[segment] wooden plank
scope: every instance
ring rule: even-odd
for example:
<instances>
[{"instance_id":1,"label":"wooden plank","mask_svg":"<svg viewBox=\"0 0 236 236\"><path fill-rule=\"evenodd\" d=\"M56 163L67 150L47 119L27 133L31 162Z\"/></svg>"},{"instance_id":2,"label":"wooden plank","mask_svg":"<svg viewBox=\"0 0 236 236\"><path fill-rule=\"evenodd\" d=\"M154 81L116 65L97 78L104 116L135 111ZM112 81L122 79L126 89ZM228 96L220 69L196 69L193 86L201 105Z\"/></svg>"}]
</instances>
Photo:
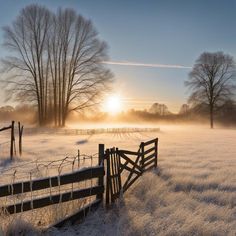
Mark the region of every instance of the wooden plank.
<instances>
[{"instance_id":1,"label":"wooden plank","mask_svg":"<svg viewBox=\"0 0 236 236\"><path fill-rule=\"evenodd\" d=\"M114 193L113 194L113 199L115 199L111 202L114 203L116 199L120 197L120 193L118 192Z\"/></svg>"},{"instance_id":2,"label":"wooden plank","mask_svg":"<svg viewBox=\"0 0 236 236\"><path fill-rule=\"evenodd\" d=\"M70 216L69 216L58 222L50 226L50 228L54 227L55 228L61 228L68 225L72 225L78 222L78 223L81 222L88 213L97 209L102 202L102 200L100 199L98 199L96 200L90 204L89 204L75 213Z\"/></svg>"},{"instance_id":3,"label":"wooden plank","mask_svg":"<svg viewBox=\"0 0 236 236\"><path fill-rule=\"evenodd\" d=\"M112 152L111 160L112 172L113 172L112 176L117 175L115 168L115 154L114 150L116 149L113 149L113 154ZM114 195L117 191L117 185L116 187L117 182L117 180L116 182L117 177L113 177L115 178L112 178L113 183L113 187L112 198L114 198Z\"/></svg>"},{"instance_id":4,"label":"wooden plank","mask_svg":"<svg viewBox=\"0 0 236 236\"><path fill-rule=\"evenodd\" d=\"M126 160L124 164L123 165L120 161L120 173L123 173L121 172L125 169L125 165L126 167L129 162L127 161Z\"/></svg>"},{"instance_id":5,"label":"wooden plank","mask_svg":"<svg viewBox=\"0 0 236 236\"><path fill-rule=\"evenodd\" d=\"M108 159L109 159L109 164L108 162L109 167L108 168L110 172L109 177L109 189L110 197L109 195L110 200L109 204L113 202L113 183L111 177L112 176L111 163L112 153L110 153L110 155Z\"/></svg>"},{"instance_id":6,"label":"wooden plank","mask_svg":"<svg viewBox=\"0 0 236 236\"><path fill-rule=\"evenodd\" d=\"M111 189L110 187L111 195L111 200L113 195L114 189L114 178L111 177L114 175L112 162L113 158L113 151L114 150L110 149L110 158L109 156L110 162L110 185Z\"/></svg>"},{"instance_id":7,"label":"wooden plank","mask_svg":"<svg viewBox=\"0 0 236 236\"><path fill-rule=\"evenodd\" d=\"M157 138L151 140L150 141L144 142L143 143L144 146L146 146L156 142Z\"/></svg>"},{"instance_id":8,"label":"wooden plank","mask_svg":"<svg viewBox=\"0 0 236 236\"><path fill-rule=\"evenodd\" d=\"M116 176L116 178L114 178L115 185L115 189L114 193L115 193L119 192L118 179L118 172L116 166L116 152L114 152L113 157L113 162L114 172Z\"/></svg>"},{"instance_id":9,"label":"wooden plank","mask_svg":"<svg viewBox=\"0 0 236 236\"><path fill-rule=\"evenodd\" d=\"M23 130L24 126L23 125L22 127L20 122L18 122L18 126L19 138L19 153L21 157L22 153L22 142Z\"/></svg>"},{"instance_id":10,"label":"wooden plank","mask_svg":"<svg viewBox=\"0 0 236 236\"><path fill-rule=\"evenodd\" d=\"M125 150L118 150L119 153L122 153L126 155L137 155L140 153L137 152Z\"/></svg>"},{"instance_id":11,"label":"wooden plank","mask_svg":"<svg viewBox=\"0 0 236 236\"><path fill-rule=\"evenodd\" d=\"M114 174L109 177L112 179L114 179L119 177L119 174Z\"/></svg>"},{"instance_id":12,"label":"wooden plank","mask_svg":"<svg viewBox=\"0 0 236 236\"><path fill-rule=\"evenodd\" d=\"M116 185L115 178L112 178L115 174L114 171L114 149L111 149L110 162L111 172L111 179L110 177L111 185L111 200L113 203L115 199L114 198L114 193L116 193L116 188L115 183Z\"/></svg>"},{"instance_id":13,"label":"wooden plank","mask_svg":"<svg viewBox=\"0 0 236 236\"><path fill-rule=\"evenodd\" d=\"M116 164L117 160L117 158L116 149L113 155L113 162L114 172L116 176L114 179L114 194L113 194L114 196L113 197L115 201L117 197L117 194L119 194L119 188L118 177L119 175L117 167L117 162Z\"/></svg>"},{"instance_id":14,"label":"wooden plank","mask_svg":"<svg viewBox=\"0 0 236 236\"><path fill-rule=\"evenodd\" d=\"M131 176L135 173L133 171L135 167L139 161L139 160L141 156L139 154L135 162L135 164L132 168L132 170L131 170L129 175L123 187L125 188L123 189L127 188L127 184L128 186L130 179L133 177ZM136 175L138 176L142 175L140 174L141 175ZM142 171L141 172L142 174Z\"/></svg>"},{"instance_id":15,"label":"wooden plank","mask_svg":"<svg viewBox=\"0 0 236 236\"><path fill-rule=\"evenodd\" d=\"M140 171L142 171L141 168L135 160L135 162L122 153L119 153L122 158L129 162L134 166L136 167L134 168L136 168ZM139 155L138 156L139 158ZM137 161L137 158L136 159Z\"/></svg>"},{"instance_id":16,"label":"wooden plank","mask_svg":"<svg viewBox=\"0 0 236 236\"><path fill-rule=\"evenodd\" d=\"M151 159L151 160L143 164L143 168L145 168L149 165L153 163L155 163L155 159Z\"/></svg>"},{"instance_id":17,"label":"wooden plank","mask_svg":"<svg viewBox=\"0 0 236 236\"><path fill-rule=\"evenodd\" d=\"M146 155L153 151L155 151L156 147L155 146L145 151L144 152L143 154Z\"/></svg>"},{"instance_id":18,"label":"wooden plank","mask_svg":"<svg viewBox=\"0 0 236 236\"><path fill-rule=\"evenodd\" d=\"M142 164L144 160L144 145L143 141L140 145L141 155L141 161L143 161L139 164L141 164L141 169L143 173L143 164Z\"/></svg>"},{"instance_id":19,"label":"wooden plank","mask_svg":"<svg viewBox=\"0 0 236 236\"><path fill-rule=\"evenodd\" d=\"M119 169L119 159L118 161L119 156L117 152L119 150L117 149L116 148L115 161L115 170L117 174L116 182L117 192L118 193L120 194L121 189L119 183L119 178L120 174Z\"/></svg>"},{"instance_id":20,"label":"wooden plank","mask_svg":"<svg viewBox=\"0 0 236 236\"><path fill-rule=\"evenodd\" d=\"M28 211L34 209L40 208L51 205L60 203L61 202L65 202L73 200L90 196L102 193L104 192L104 187L102 186L95 186L97 187L88 188L80 190L74 191L72 195L71 192L70 192L49 196L32 200L19 203L5 207L5 208L9 214L11 214Z\"/></svg>"},{"instance_id":21,"label":"wooden plank","mask_svg":"<svg viewBox=\"0 0 236 236\"><path fill-rule=\"evenodd\" d=\"M145 172L150 170L156 168L155 165L155 164L143 170L145 171Z\"/></svg>"},{"instance_id":22,"label":"wooden plank","mask_svg":"<svg viewBox=\"0 0 236 236\"><path fill-rule=\"evenodd\" d=\"M98 161L98 165L104 168L104 156L105 148L104 144L99 144L99 148ZM98 180L98 185L100 186L104 186L104 175L103 175L99 177ZM96 199L101 199L103 202L103 194L98 194L96 197Z\"/></svg>"},{"instance_id":23,"label":"wooden plank","mask_svg":"<svg viewBox=\"0 0 236 236\"><path fill-rule=\"evenodd\" d=\"M110 191L111 193L110 186L111 188L110 181L110 152L108 148L106 151L106 166L107 164L106 168L107 166L106 171L107 169L106 174L106 205L108 206L110 203Z\"/></svg>"},{"instance_id":24,"label":"wooden plank","mask_svg":"<svg viewBox=\"0 0 236 236\"><path fill-rule=\"evenodd\" d=\"M151 159L155 159L156 153L154 153L146 157L142 160L141 161L142 165L143 164Z\"/></svg>"},{"instance_id":25,"label":"wooden plank","mask_svg":"<svg viewBox=\"0 0 236 236\"><path fill-rule=\"evenodd\" d=\"M120 193L122 189L121 176L121 163L120 156L117 151L117 156L118 160L117 165L118 163L118 175L119 173L118 181L119 187ZM117 150L118 152L118 149Z\"/></svg>"},{"instance_id":26,"label":"wooden plank","mask_svg":"<svg viewBox=\"0 0 236 236\"><path fill-rule=\"evenodd\" d=\"M15 139L14 134L14 125L15 121L12 121L11 130L11 136L10 151L10 157L12 161L13 159L13 154L14 156L13 151Z\"/></svg>"},{"instance_id":27,"label":"wooden plank","mask_svg":"<svg viewBox=\"0 0 236 236\"><path fill-rule=\"evenodd\" d=\"M59 185L63 185L71 183L80 182L89 179L104 176L104 168L102 167L89 167L91 168L86 168L82 170L79 170L75 172L63 175L59 177L58 176L54 176L50 178L45 178L39 179L32 181L32 187L30 181L24 182L19 182L12 185L5 185L0 187L0 197L1 197L18 194L22 193L22 189L24 193L32 191L46 189L46 188L55 187ZM60 181L58 181L58 178L60 178Z\"/></svg>"},{"instance_id":28,"label":"wooden plank","mask_svg":"<svg viewBox=\"0 0 236 236\"><path fill-rule=\"evenodd\" d=\"M10 125L11 126L1 128L0 131L0 132L3 131L10 129L11 129L12 126Z\"/></svg>"},{"instance_id":29,"label":"wooden plank","mask_svg":"<svg viewBox=\"0 0 236 236\"><path fill-rule=\"evenodd\" d=\"M157 168L158 154L158 138L155 143L155 167Z\"/></svg>"},{"instance_id":30,"label":"wooden plank","mask_svg":"<svg viewBox=\"0 0 236 236\"><path fill-rule=\"evenodd\" d=\"M136 176L135 176L132 180L125 185L124 184L123 192L126 192L131 185L141 176L141 174Z\"/></svg>"},{"instance_id":31,"label":"wooden plank","mask_svg":"<svg viewBox=\"0 0 236 236\"><path fill-rule=\"evenodd\" d=\"M139 174L143 172L139 171L138 171L129 167L130 166L125 166L124 169L129 170L127 171L134 172L135 174Z\"/></svg>"}]
</instances>

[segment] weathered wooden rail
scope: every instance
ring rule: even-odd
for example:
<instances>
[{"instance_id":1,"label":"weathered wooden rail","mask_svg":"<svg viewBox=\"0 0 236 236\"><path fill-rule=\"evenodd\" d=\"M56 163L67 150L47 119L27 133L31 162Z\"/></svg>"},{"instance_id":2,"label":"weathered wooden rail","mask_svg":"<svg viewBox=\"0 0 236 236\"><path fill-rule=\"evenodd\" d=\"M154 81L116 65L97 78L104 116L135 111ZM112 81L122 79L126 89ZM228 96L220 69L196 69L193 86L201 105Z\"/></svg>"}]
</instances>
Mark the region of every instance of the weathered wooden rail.
<instances>
[{"instance_id":1,"label":"weathered wooden rail","mask_svg":"<svg viewBox=\"0 0 236 236\"><path fill-rule=\"evenodd\" d=\"M120 197L120 195L128 190L130 186L132 186L135 181L145 172L153 168L157 168L158 150L158 138L145 142L141 143L137 152L130 151L126 150L120 150L117 148L107 149L105 154L105 158L107 162L106 177L106 204L114 203L116 199Z\"/></svg>"},{"instance_id":2,"label":"weathered wooden rail","mask_svg":"<svg viewBox=\"0 0 236 236\"><path fill-rule=\"evenodd\" d=\"M103 202L104 194L106 198L106 205L108 206L116 201L122 193L126 192L141 175L149 169L157 167L158 149L158 139L154 139L147 142L143 142L141 143L137 152L125 150L121 150L117 148L107 149L105 150L104 144L99 144L98 165L74 171L66 174L37 179L0 186L0 198L9 196L12 197L17 196L18 202L3 207L2 211L6 211L9 214L14 214L44 207L56 204L84 198L94 196L94 200L83 208L53 225L55 227L61 227L69 222L72 223L82 220L91 209L95 209ZM56 187L65 186L76 183L80 183L87 180L92 180L96 179L96 185L92 184L88 187L83 188L79 185L70 189L66 189L63 191L56 194L51 194L51 189ZM47 193L40 197L32 199L29 194L24 196L26 199L22 200L19 196L41 190L50 190L50 195ZM106 177L106 183L104 183L104 177Z\"/></svg>"},{"instance_id":3,"label":"weathered wooden rail","mask_svg":"<svg viewBox=\"0 0 236 236\"><path fill-rule=\"evenodd\" d=\"M86 180L101 177L105 175L103 166L97 166L99 167L86 168L83 170L79 170L72 173L67 174L59 176L54 176L49 178L45 178L32 181L17 183L10 185L0 186L0 197L17 195L18 194L23 194L29 192L46 189L58 186L74 183L78 183ZM98 185L96 186L77 190L73 190L68 192L64 192L60 194L52 195L40 198L37 198L32 200L28 200L11 205L5 207L4 211L5 209L10 214L12 214L31 210L51 205L69 201L77 199L100 194L104 192L104 185Z\"/></svg>"}]
</instances>

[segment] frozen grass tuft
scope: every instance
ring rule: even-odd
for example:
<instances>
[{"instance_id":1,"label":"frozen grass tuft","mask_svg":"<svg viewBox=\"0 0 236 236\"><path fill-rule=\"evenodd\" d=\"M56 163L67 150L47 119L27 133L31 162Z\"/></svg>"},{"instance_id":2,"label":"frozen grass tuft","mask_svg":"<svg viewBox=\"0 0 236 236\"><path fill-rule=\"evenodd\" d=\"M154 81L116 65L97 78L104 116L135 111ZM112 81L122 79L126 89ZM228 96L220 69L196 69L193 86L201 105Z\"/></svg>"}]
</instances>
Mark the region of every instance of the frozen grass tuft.
<instances>
[{"instance_id":1,"label":"frozen grass tuft","mask_svg":"<svg viewBox=\"0 0 236 236\"><path fill-rule=\"evenodd\" d=\"M5 234L7 236L21 236L25 235L30 236L37 236L41 235L40 232L29 223L19 218L17 218L13 221L9 222L6 229Z\"/></svg>"}]
</instances>

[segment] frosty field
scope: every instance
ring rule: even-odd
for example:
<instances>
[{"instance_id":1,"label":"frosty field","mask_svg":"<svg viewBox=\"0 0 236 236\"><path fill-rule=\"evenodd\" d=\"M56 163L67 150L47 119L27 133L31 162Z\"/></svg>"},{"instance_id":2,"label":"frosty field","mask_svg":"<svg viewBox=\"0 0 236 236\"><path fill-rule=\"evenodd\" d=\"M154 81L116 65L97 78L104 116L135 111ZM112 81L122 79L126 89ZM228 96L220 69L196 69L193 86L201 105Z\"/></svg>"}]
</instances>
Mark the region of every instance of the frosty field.
<instances>
[{"instance_id":1,"label":"frosty field","mask_svg":"<svg viewBox=\"0 0 236 236\"><path fill-rule=\"evenodd\" d=\"M48 160L59 159L68 155L76 154L78 149L85 154L93 154L98 152L97 143L104 143L107 148L115 146L136 151L140 142L159 137L159 149L158 170L148 173L141 177L125 195L123 199L114 209L107 212L101 209L88 217L84 223L61 231L51 231L47 234L78 235L232 235L236 235L236 130L219 128L211 130L206 127L195 126L161 126L161 132L126 133L87 135L24 135L24 155L21 159L31 161L35 159ZM0 171L9 166L0 165ZM19 165L23 160L18 160L14 165ZM5 181L2 177L0 185Z\"/></svg>"}]
</instances>

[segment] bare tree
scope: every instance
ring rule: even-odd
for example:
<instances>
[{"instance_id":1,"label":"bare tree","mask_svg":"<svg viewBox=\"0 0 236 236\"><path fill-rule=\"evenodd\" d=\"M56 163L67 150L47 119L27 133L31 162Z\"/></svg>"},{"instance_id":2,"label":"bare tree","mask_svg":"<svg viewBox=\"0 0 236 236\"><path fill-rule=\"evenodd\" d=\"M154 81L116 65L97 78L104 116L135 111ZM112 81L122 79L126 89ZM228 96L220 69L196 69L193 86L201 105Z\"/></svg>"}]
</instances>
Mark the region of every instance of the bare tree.
<instances>
[{"instance_id":1,"label":"bare tree","mask_svg":"<svg viewBox=\"0 0 236 236\"><path fill-rule=\"evenodd\" d=\"M7 57L3 61L5 66L5 70L10 74L6 79L9 88L8 92L9 98L13 97L20 101L35 102L38 108L38 116L39 124L42 125L46 115L45 103L47 98L46 94L47 84L45 64L45 44L48 30L50 26L50 13L46 8L35 5L30 5L23 9L20 14L10 27L3 27L4 35L4 46L12 52L12 55Z\"/></svg>"},{"instance_id":2,"label":"bare tree","mask_svg":"<svg viewBox=\"0 0 236 236\"><path fill-rule=\"evenodd\" d=\"M107 59L106 52L107 45L98 39L96 30L94 28L91 21L85 19L81 16L76 14L74 10L69 9L63 10L59 9L57 14L54 18L54 26L50 35L48 44L49 62L51 72L54 95L55 122L60 126L64 126L67 115L72 111L80 110L93 105L97 102L103 92L105 92L108 84L112 76L109 70L103 67L102 62Z\"/></svg>"},{"instance_id":3,"label":"bare tree","mask_svg":"<svg viewBox=\"0 0 236 236\"><path fill-rule=\"evenodd\" d=\"M184 115L185 115L189 112L189 108L190 109L188 104L182 104L182 106L180 108L179 114Z\"/></svg>"},{"instance_id":4,"label":"bare tree","mask_svg":"<svg viewBox=\"0 0 236 236\"><path fill-rule=\"evenodd\" d=\"M191 96L189 98L189 102L195 105L202 104L207 104L209 108L210 120L210 127L213 128L214 124L214 113L218 106L219 106L232 96L235 88L235 63L232 56L225 54L221 52L212 53L204 52L197 60L191 72L190 72L188 80L184 83L188 86L192 92Z\"/></svg>"},{"instance_id":5,"label":"bare tree","mask_svg":"<svg viewBox=\"0 0 236 236\"><path fill-rule=\"evenodd\" d=\"M150 113L154 114L158 114L162 116L167 115L171 112L168 111L168 107L164 104L155 103L153 104L152 105L149 110Z\"/></svg>"},{"instance_id":6,"label":"bare tree","mask_svg":"<svg viewBox=\"0 0 236 236\"><path fill-rule=\"evenodd\" d=\"M30 5L22 10L20 14L10 27L4 27L5 42L5 46L13 52L12 56L7 57L4 61L5 68L9 76L6 80L9 92L9 98L14 98L21 101L34 102L38 108L38 116L39 124L43 125L53 116L55 126L64 126L66 118L70 112L86 108L97 103L103 92L105 92L112 77L111 72L103 66L102 61L107 60L107 47L105 43L98 39L98 35L93 26L92 22L77 14L74 10L68 9L62 10L60 8L56 14L43 7L36 5Z\"/></svg>"}]
</instances>

